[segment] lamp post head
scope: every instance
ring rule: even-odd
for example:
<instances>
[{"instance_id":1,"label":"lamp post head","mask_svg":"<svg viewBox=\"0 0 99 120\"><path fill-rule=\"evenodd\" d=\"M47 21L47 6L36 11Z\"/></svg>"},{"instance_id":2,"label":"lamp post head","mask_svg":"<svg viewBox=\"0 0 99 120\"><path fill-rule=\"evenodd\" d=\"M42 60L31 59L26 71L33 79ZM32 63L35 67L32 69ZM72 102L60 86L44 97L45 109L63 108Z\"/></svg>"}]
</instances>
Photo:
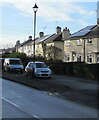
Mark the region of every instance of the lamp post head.
<instances>
[{"instance_id":1,"label":"lamp post head","mask_svg":"<svg viewBox=\"0 0 99 120\"><path fill-rule=\"evenodd\" d=\"M37 4L35 3L34 7L33 8L34 12L37 12L38 8Z\"/></svg>"}]
</instances>

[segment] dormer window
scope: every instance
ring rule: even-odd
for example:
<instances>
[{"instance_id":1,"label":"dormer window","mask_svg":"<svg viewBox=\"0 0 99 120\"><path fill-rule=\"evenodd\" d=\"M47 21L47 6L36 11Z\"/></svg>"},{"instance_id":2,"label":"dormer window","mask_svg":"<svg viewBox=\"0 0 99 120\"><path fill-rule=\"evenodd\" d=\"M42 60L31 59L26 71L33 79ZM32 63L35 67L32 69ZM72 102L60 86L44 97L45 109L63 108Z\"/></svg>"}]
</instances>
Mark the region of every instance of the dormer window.
<instances>
[{"instance_id":1,"label":"dormer window","mask_svg":"<svg viewBox=\"0 0 99 120\"><path fill-rule=\"evenodd\" d=\"M87 39L87 43L90 44L94 43L93 42L92 38L88 38L90 39Z\"/></svg>"}]
</instances>

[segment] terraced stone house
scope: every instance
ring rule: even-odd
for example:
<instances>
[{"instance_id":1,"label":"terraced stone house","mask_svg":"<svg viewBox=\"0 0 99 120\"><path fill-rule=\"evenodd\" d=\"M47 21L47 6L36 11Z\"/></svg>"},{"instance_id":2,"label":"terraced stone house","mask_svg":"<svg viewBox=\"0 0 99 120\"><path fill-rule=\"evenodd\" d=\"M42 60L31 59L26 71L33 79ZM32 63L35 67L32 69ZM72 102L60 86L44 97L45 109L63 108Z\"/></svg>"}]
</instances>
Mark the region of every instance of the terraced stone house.
<instances>
[{"instance_id":1,"label":"terraced stone house","mask_svg":"<svg viewBox=\"0 0 99 120\"><path fill-rule=\"evenodd\" d=\"M99 63L99 25L90 25L92 26L88 26L78 31L73 34L70 35L70 38L69 36L66 40L65 38L64 47L64 62L83 62L92 64L93 63Z\"/></svg>"},{"instance_id":2,"label":"terraced stone house","mask_svg":"<svg viewBox=\"0 0 99 120\"><path fill-rule=\"evenodd\" d=\"M56 31L56 33L49 35L44 35L44 33L42 32L39 33L39 37L35 39L35 55L38 56L42 56L48 58L46 59L62 60L63 62L64 56L64 40L68 37L70 36L70 32L68 28L67 30L67 26L62 32L61 29L59 26L57 26ZM34 41L30 36L28 40L27 40L21 44L17 46L17 52L24 53L26 53L27 56L33 56L33 52L34 48L33 50Z\"/></svg>"}]
</instances>

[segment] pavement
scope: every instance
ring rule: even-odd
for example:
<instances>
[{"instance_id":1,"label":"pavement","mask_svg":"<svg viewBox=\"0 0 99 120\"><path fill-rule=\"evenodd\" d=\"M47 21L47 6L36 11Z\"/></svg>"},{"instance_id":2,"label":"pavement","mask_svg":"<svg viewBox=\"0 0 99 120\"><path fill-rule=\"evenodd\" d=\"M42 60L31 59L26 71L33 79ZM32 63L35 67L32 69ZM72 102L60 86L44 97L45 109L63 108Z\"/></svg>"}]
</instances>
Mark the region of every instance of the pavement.
<instances>
[{"instance_id":1,"label":"pavement","mask_svg":"<svg viewBox=\"0 0 99 120\"><path fill-rule=\"evenodd\" d=\"M54 75L53 74L52 79L43 78L39 79L40 78L34 78L30 76L26 78L24 74L20 74L12 73L3 72L2 77L6 79L12 80L13 81L18 82L22 84L27 85L34 88L44 91L48 92L48 94L51 94L56 95L60 97L63 97L65 99L74 100L72 101L78 102L84 105L91 106L89 107L97 108L97 101L98 93L97 95L98 90L97 87L98 89L97 81L95 80L90 80L78 78L76 78L60 75Z\"/></svg>"}]
</instances>

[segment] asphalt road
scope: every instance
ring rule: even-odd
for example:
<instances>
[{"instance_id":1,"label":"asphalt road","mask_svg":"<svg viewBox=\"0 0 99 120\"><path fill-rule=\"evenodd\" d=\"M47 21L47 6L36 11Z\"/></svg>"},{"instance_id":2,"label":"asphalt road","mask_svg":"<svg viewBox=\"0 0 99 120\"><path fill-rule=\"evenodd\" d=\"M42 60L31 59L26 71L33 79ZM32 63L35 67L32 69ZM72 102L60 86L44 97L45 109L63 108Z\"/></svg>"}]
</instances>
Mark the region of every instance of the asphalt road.
<instances>
[{"instance_id":1,"label":"asphalt road","mask_svg":"<svg viewBox=\"0 0 99 120\"><path fill-rule=\"evenodd\" d=\"M82 104L87 105L91 107L97 108L97 101L98 93L97 95L98 87L99 87L97 83L98 82L94 80L90 80L78 78L69 77L61 75L54 75L53 74L52 79L42 78L43 79L38 78L34 78L29 76L30 77L25 77L25 75L24 74L20 74L12 73L3 72L3 78L18 82L34 88L36 88L43 91L51 92L51 93L62 97L67 99L72 100L76 102L78 102Z\"/></svg>"},{"instance_id":2,"label":"asphalt road","mask_svg":"<svg viewBox=\"0 0 99 120\"><path fill-rule=\"evenodd\" d=\"M0 81L2 81L2 108L3 118L35 118L39 119L48 118L97 118L97 110L93 108L86 106L84 106L75 102L71 102L71 101L54 96L52 94L48 94L48 93L44 91L40 91L29 87L27 86L21 85L21 84L10 81L3 79L0 78Z\"/></svg>"}]
</instances>

